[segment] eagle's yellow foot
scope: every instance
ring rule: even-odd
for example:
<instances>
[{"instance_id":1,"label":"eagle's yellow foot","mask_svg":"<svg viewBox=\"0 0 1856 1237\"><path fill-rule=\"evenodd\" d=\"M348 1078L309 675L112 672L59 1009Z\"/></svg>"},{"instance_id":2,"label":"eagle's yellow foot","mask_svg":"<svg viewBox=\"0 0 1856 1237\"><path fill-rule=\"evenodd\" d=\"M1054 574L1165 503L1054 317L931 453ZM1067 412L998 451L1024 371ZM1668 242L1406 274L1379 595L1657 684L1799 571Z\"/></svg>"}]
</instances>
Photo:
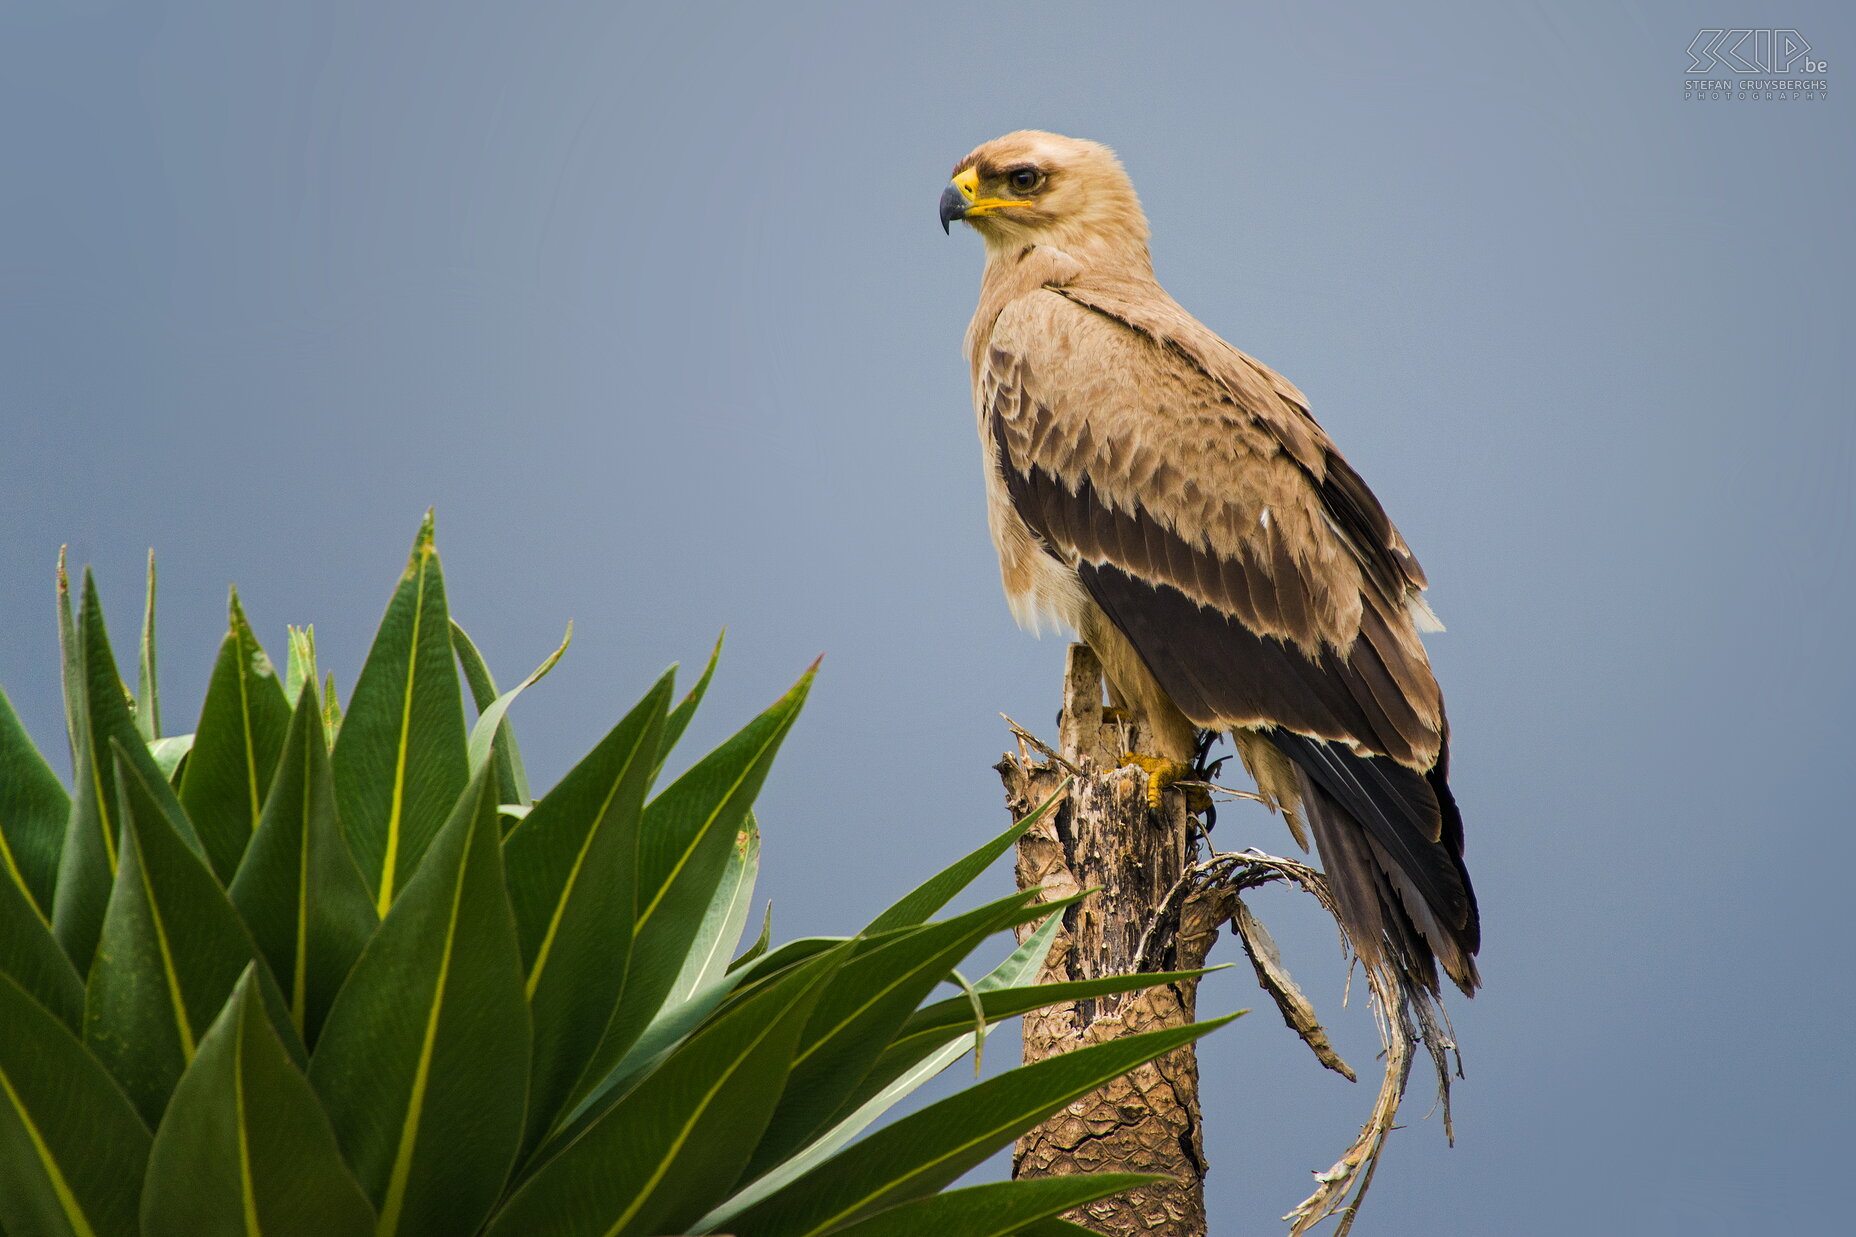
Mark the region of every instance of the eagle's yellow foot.
<instances>
[{"instance_id":1,"label":"eagle's yellow foot","mask_svg":"<svg viewBox=\"0 0 1856 1237\"><path fill-rule=\"evenodd\" d=\"M1190 779L1193 771L1191 766L1183 762L1132 752L1122 755L1122 765L1134 765L1144 770L1148 775L1147 798L1150 809L1158 812L1164 791L1180 781ZM1195 813L1204 811L1212 805L1209 793L1201 786L1186 787L1188 809Z\"/></svg>"}]
</instances>

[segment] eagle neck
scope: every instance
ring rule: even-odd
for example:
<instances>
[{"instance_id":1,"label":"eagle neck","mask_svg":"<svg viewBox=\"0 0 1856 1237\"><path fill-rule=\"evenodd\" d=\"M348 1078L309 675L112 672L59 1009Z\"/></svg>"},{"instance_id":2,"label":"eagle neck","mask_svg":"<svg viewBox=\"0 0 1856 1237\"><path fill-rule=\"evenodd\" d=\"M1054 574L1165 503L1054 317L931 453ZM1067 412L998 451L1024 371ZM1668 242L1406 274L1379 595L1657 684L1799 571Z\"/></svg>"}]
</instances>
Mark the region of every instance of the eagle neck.
<instances>
[{"instance_id":1,"label":"eagle neck","mask_svg":"<svg viewBox=\"0 0 1856 1237\"><path fill-rule=\"evenodd\" d=\"M990 237L978 306L967 333L964 350L976 383L985 344L999 315L1011 302L1042 288L1067 286L1082 280L1104 277L1152 281L1152 271L1145 246L1108 248L1100 246L1083 246L1081 254L1049 244L1022 244L1010 246L991 243Z\"/></svg>"}]
</instances>

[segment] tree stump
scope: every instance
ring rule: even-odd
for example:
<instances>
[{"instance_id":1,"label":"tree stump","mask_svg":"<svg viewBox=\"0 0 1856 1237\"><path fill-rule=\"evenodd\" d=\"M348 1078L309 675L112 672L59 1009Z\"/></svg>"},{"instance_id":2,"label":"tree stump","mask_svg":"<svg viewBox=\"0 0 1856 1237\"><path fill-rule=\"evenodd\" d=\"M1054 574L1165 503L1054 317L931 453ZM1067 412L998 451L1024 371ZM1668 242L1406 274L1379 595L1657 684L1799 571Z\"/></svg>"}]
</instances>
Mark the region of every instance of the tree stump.
<instances>
[{"instance_id":1,"label":"tree stump","mask_svg":"<svg viewBox=\"0 0 1856 1237\"><path fill-rule=\"evenodd\" d=\"M1103 720L1101 665L1086 645L1069 647L1059 751L1009 753L998 765L1014 819L1027 815L1071 780L1066 799L1029 829L1017 846L1018 887L1043 889L1049 899L1096 889L1068 911L1039 977L1040 982L1080 980L1133 971L1189 970L1201 966L1229 909L1217 894L1188 897L1175 923L1155 922L1156 914L1192 862L1191 818L1182 790L1167 790L1157 812L1148 808L1145 772L1119 765L1122 752L1144 750L1133 725ZM1171 1179L1079 1208L1067 1217L1101 1234L1203 1237L1207 1230L1203 1183L1205 1175L1195 1049L1188 1045L1073 1103L1018 1140L1013 1175L1035 1177L1102 1171L1160 1173ZM1197 982L1179 982L1140 992L1060 1005L1024 1016L1023 1057L1026 1064L1115 1037L1193 1022Z\"/></svg>"}]
</instances>

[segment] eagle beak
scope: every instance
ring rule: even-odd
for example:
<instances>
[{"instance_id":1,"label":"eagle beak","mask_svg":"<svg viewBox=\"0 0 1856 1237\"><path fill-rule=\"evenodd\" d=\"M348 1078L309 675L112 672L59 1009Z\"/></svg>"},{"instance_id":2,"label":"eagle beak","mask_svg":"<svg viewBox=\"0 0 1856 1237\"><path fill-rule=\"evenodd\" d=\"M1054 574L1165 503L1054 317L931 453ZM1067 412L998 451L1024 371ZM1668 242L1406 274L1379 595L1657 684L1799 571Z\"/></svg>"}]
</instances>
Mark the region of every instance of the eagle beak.
<instances>
[{"instance_id":1,"label":"eagle beak","mask_svg":"<svg viewBox=\"0 0 1856 1237\"><path fill-rule=\"evenodd\" d=\"M979 177L975 168L968 167L955 176L941 196L939 204L939 216L944 232L948 232L952 221L966 218L972 211L977 193Z\"/></svg>"},{"instance_id":2,"label":"eagle beak","mask_svg":"<svg viewBox=\"0 0 1856 1237\"><path fill-rule=\"evenodd\" d=\"M966 216L970 202L957 186L950 183L943 192L939 200L939 218L945 234L950 231L951 222L962 219Z\"/></svg>"}]
</instances>

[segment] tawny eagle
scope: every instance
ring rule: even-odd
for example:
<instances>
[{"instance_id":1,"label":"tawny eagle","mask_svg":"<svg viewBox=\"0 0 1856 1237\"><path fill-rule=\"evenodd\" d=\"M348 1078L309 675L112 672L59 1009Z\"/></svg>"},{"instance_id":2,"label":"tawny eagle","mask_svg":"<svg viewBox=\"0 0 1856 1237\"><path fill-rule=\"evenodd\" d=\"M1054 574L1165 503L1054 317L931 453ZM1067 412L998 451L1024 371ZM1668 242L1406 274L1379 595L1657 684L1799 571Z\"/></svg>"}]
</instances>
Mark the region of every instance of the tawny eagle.
<instances>
[{"instance_id":1,"label":"tawny eagle","mask_svg":"<svg viewBox=\"0 0 1856 1237\"><path fill-rule=\"evenodd\" d=\"M942 225L964 220L983 236L986 259L978 307L966 335L991 526L1008 601L1023 626L1051 619L1074 630L1103 660L1113 702L1140 720L1158 766L1179 777L1201 730L1228 731L1266 801L1282 809L1302 845L1307 822L1354 948L1367 965L1396 968L1435 991L1437 963L1468 994L1478 986L1479 917L1463 856L1462 820L1448 785L1448 730L1442 700L1418 632L1439 627L1421 595L1426 576L1371 491L1338 452L1291 383L1218 337L1178 305L1154 280L1143 208L1115 153L1100 144L1024 130L982 145L958 164L939 204Z\"/></svg>"}]
</instances>

